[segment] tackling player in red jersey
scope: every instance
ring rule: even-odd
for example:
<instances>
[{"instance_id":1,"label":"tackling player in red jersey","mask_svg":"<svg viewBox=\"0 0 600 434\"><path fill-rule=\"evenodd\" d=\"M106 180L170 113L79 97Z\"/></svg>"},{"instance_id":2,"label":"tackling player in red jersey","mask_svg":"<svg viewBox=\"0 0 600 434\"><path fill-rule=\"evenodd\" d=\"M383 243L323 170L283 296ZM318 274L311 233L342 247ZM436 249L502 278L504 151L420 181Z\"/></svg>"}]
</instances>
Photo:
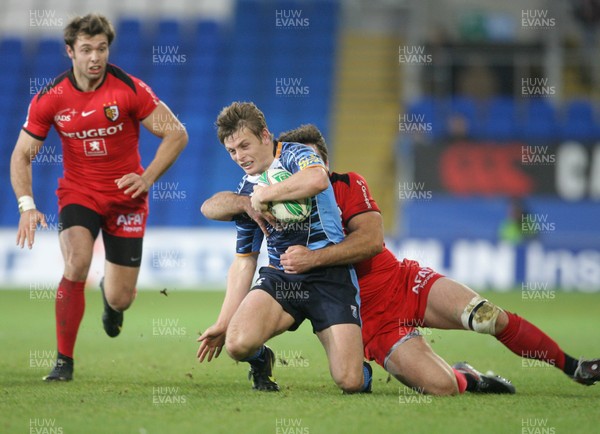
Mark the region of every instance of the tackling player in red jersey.
<instances>
[{"instance_id":1,"label":"tackling player in red jersey","mask_svg":"<svg viewBox=\"0 0 600 434\"><path fill-rule=\"evenodd\" d=\"M109 49L115 35L112 24L102 15L90 14L83 17L76 17L65 27L64 34L67 54L72 61L72 69L62 74L32 99L26 119L11 158L11 180L21 214L17 236L17 245L32 248L37 225L46 226L44 214L36 209L33 198L31 162L42 146L50 128L54 126L62 142L64 172L57 190L59 213L60 245L65 264L63 277L59 284L56 299L56 326L58 353L56 365L45 380L67 381L72 379L74 346L85 303L84 288L92 258L94 242L101 228L106 255L105 275L100 284L104 301L103 325L107 334L112 337L119 335L123 320L123 313L134 300L142 253L142 245L148 211L147 193L150 187L174 162L187 143L187 134L183 126L164 103L159 100L145 83L108 63ZM154 158L145 170L142 166L138 143L140 124L162 139Z\"/></svg>"},{"instance_id":2,"label":"tackling player in red jersey","mask_svg":"<svg viewBox=\"0 0 600 434\"><path fill-rule=\"evenodd\" d=\"M359 279L361 302L362 331L365 355L369 360L374 360L401 382L422 392L439 395L461 393L465 391L497 393L514 393L514 386L500 377L483 375L466 363L460 363L451 367L431 349L416 327L426 327L444 329L464 329L493 335L512 352L522 357L540 360L560 369L572 379L584 385L591 385L600 380L600 359L578 361L567 354L546 334L522 317L499 308L466 286L445 277L413 260L405 259L401 262L384 246L382 221L377 205L371 196L365 179L355 173L341 174L331 173L330 177L347 235L343 242L320 250L308 251L301 246L292 246L280 257L286 273L303 273L315 267L353 263ZM314 147L326 164L328 156L326 144L319 130L310 124L280 135L278 140L304 143Z\"/></svg>"}]
</instances>

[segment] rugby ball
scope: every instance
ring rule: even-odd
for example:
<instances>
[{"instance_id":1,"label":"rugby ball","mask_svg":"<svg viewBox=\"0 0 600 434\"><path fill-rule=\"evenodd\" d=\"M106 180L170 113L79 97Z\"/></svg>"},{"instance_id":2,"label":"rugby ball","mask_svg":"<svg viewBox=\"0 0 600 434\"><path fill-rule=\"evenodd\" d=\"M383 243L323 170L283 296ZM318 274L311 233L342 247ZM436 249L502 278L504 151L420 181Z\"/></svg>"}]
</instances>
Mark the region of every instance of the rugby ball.
<instances>
[{"instance_id":1,"label":"rugby ball","mask_svg":"<svg viewBox=\"0 0 600 434\"><path fill-rule=\"evenodd\" d=\"M302 200L282 201L276 201L269 203L269 211L278 221L286 223L292 223L301 222L308 218L311 213L311 197ZM284 169L269 169L260 175L258 182L259 185L271 185L282 181L292 176L292 173Z\"/></svg>"}]
</instances>

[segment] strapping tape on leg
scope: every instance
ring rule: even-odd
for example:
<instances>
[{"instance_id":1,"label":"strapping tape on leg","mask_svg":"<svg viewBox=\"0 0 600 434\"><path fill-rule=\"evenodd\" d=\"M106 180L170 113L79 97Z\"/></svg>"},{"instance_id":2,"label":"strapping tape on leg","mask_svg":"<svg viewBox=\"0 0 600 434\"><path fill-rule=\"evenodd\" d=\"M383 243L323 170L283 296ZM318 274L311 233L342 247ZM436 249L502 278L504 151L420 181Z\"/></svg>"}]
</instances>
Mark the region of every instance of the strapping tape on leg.
<instances>
[{"instance_id":1,"label":"strapping tape on leg","mask_svg":"<svg viewBox=\"0 0 600 434\"><path fill-rule=\"evenodd\" d=\"M480 296L475 296L467 305L461 315L461 321L465 329L475 331L479 333L491 334L495 334L495 324L501 309Z\"/></svg>"}]
</instances>

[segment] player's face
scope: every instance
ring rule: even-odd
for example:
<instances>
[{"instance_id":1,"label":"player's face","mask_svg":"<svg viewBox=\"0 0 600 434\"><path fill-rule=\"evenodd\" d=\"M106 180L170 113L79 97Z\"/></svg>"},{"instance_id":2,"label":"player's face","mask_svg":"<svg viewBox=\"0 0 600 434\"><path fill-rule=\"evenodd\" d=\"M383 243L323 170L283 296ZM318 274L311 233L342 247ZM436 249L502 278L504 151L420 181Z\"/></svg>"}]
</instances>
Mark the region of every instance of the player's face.
<instances>
[{"instance_id":1,"label":"player's face","mask_svg":"<svg viewBox=\"0 0 600 434\"><path fill-rule=\"evenodd\" d=\"M273 151L273 143L271 140L269 131L265 128L259 138L251 131L244 127L235 132L224 140L225 147L233 161L237 163L248 175L256 175L261 173L268 169L274 158Z\"/></svg>"},{"instance_id":2,"label":"player's face","mask_svg":"<svg viewBox=\"0 0 600 434\"><path fill-rule=\"evenodd\" d=\"M109 50L108 39L106 35L102 34L91 36L84 34L79 34L72 48L67 45L67 52L72 61L75 78L79 86L86 88L98 83L104 76L108 60Z\"/></svg>"}]
</instances>

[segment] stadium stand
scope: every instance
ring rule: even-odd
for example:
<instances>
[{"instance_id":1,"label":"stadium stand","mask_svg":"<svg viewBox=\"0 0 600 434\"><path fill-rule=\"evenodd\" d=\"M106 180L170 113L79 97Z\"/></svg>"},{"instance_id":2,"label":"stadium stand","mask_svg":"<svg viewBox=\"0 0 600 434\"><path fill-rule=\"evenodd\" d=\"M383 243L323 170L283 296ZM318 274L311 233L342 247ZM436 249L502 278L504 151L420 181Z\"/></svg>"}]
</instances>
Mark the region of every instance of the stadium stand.
<instances>
[{"instance_id":1,"label":"stadium stand","mask_svg":"<svg viewBox=\"0 0 600 434\"><path fill-rule=\"evenodd\" d=\"M579 140L589 144L600 138L600 120L594 103L589 99L577 98L558 103L554 103L547 98L541 97L534 97L521 100L512 97L500 96L482 102L466 96L455 96L447 98L424 97L409 104L406 114L424 116L425 122L432 122L432 128L428 135L430 139L444 140L449 138L448 124L450 117L459 116L466 120L467 130L467 137L478 140L490 140L501 142L521 139L535 141L566 139Z\"/></svg>"},{"instance_id":2,"label":"stadium stand","mask_svg":"<svg viewBox=\"0 0 600 434\"><path fill-rule=\"evenodd\" d=\"M193 2L178 0L167 10L155 9L142 18L139 14L149 3L145 0L134 0L118 5L113 2L99 2L99 9L116 17L117 38L111 50L111 61L151 85L158 95L167 102L189 131L190 142L183 156L161 182L169 183L182 197L178 207L167 201L151 198L150 225L163 226L219 225L200 217L198 209L202 201L218 190L234 190L242 172L233 165L217 141L213 124L219 109L234 100L251 100L264 110L274 135L303 123L315 123L332 144L332 161L342 160L342 169L365 172L381 203L390 209L384 186L394 184L392 146L372 151L366 158L380 158L390 163L390 171L381 171L378 164L366 164L358 155L373 138L363 119L398 115L397 88L401 88L402 68L390 70L387 52L397 48L397 41L384 40L377 50L371 48L371 64L358 64L353 52L366 40L363 34L340 35L341 3L337 1L279 1L241 0L233 3L230 17L224 11L213 15L194 12L182 18ZM426 134L429 143L435 146L451 139L450 120L458 116L466 121L466 138L499 144L517 141L542 145L563 140L579 140L587 146L600 139L600 123L596 106L588 99L579 98L561 102L544 98L515 98L500 96L484 102L462 95L440 97L426 96L407 104L405 114L421 117L433 127ZM0 126L6 156L15 142L30 97L44 84L70 66L60 36L62 26L44 33L16 36L7 31L0 39L0 58L11 67L0 69ZM498 197L493 205L467 206L471 215L491 216L477 220L486 227L471 226L471 231L455 225L432 225L420 213L418 204L403 204L404 223L399 234L403 236L421 236L437 227L442 238L455 234L492 238L504 198ZM51 211L56 207L54 192L61 164L38 164L34 163L34 177L48 182L33 182L38 207ZM439 207L439 213L459 222L462 217L453 197L443 198L436 195L426 206ZM300 11L311 28L279 26L275 24L278 11ZM143 163L148 164L158 141L142 128L141 149ZM60 141L53 130L46 141L44 152L56 158L60 157ZM8 206L0 214L0 225L14 227L19 215ZM294 96L278 94L283 82L307 91ZM64 9L82 11L93 3L64 0ZM389 132L368 121L386 144L395 132L393 122ZM12 197L11 185L4 181L0 186L1 197ZM1 18L3 29L11 29L10 21L18 18L11 13ZM24 0L23 5L32 9L44 7L43 1ZM155 56L169 52L180 56L174 61L162 61ZM0 161L2 173L9 174L9 158ZM336 153L336 140L351 148ZM214 7L210 2L199 1L206 10ZM387 212L386 227L394 226ZM352 125L360 125L360 133L352 129ZM379 60L375 66L372 62L376 53ZM366 80L376 74L377 80Z\"/></svg>"},{"instance_id":3,"label":"stadium stand","mask_svg":"<svg viewBox=\"0 0 600 434\"><path fill-rule=\"evenodd\" d=\"M301 123L316 123L327 135L330 116L339 6L337 2L267 2L248 0L238 2L231 21L196 16L185 20L161 16L153 20L136 18L130 12L115 20L117 37L111 51L110 61L148 83L162 100L166 101L188 130L190 142L184 154L161 181L176 189L181 199L180 208L171 202L154 198L150 191L150 225L187 226L219 224L200 218L199 205L217 190L234 190L243 172L232 165L227 154L221 149L215 134L214 121L220 109L234 100L252 100L264 111L274 134L294 127ZM70 66L61 39L61 28L56 28L52 36L30 37L5 37L0 40L0 56L11 68L0 69L0 124L5 156L10 153L24 119L30 95L29 79L39 88L43 80L49 81ZM55 181L61 174L60 164L38 164L34 163L34 193L39 208L52 212L57 208L54 192L57 186ZM278 28L273 25L277 10L299 9L299 5L312 31L299 28ZM144 164L148 164L159 141L142 128L140 149ZM276 88L282 80L305 88L309 95L278 96ZM15 226L19 215L7 206L0 214L0 226ZM61 156L59 139L52 130L44 145L45 151ZM11 183L3 182L0 186L1 197L12 197ZM0 161L0 170L9 174L9 158ZM155 54L174 54L168 62L160 59ZM129 4L123 10L144 6L143 0L139 5ZM257 33L256 28L266 29Z\"/></svg>"}]
</instances>

